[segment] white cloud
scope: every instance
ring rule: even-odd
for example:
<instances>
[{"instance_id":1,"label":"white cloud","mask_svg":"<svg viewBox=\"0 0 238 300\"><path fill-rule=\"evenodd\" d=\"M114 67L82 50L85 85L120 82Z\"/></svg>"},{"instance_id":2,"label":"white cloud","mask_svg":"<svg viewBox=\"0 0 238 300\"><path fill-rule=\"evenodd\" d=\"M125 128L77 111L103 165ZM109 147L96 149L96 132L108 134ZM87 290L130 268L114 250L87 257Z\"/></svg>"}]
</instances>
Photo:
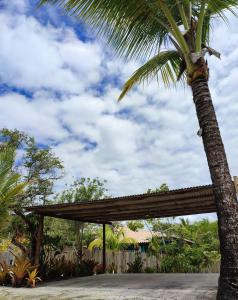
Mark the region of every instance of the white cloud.
<instances>
[{"instance_id":1,"label":"white cloud","mask_svg":"<svg viewBox=\"0 0 238 300\"><path fill-rule=\"evenodd\" d=\"M19 15L12 17L3 13L0 14L1 32L0 57L0 63L1 67L0 74L2 80L13 86L32 90L36 90L45 88L54 90L58 92L64 92L77 93L81 92L92 84L96 84L100 78L100 71L101 53L99 47L93 43L85 43L77 39L72 30L64 28L55 28L50 25L44 26L39 23L35 18Z\"/></svg>"}]
</instances>

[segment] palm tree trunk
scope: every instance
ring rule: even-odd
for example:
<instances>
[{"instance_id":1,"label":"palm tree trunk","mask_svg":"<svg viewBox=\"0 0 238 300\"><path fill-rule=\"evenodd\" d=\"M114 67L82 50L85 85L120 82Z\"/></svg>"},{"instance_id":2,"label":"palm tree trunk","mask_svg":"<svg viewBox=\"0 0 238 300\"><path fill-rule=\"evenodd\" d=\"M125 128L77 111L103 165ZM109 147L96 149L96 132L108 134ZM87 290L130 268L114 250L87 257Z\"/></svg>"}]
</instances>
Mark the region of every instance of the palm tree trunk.
<instances>
[{"instance_id":1,"label":"palm tree trunk","mask_svg":"<svg viewBox=\"0 0 238 300\"><path fill-rule=\"evenodd\" d=\"M217 299L228 299L230 300L238 298L238 218L237 199L235 187L231 177L225 151L218 124L207 81L206 79L198 78L191 84L195 106L200 127L202 130L202 138L210 172L211 179L214 187L214 194L217 208L219 235L220 240L221 260L221 267Z\"/></svg>"}]
</instances>

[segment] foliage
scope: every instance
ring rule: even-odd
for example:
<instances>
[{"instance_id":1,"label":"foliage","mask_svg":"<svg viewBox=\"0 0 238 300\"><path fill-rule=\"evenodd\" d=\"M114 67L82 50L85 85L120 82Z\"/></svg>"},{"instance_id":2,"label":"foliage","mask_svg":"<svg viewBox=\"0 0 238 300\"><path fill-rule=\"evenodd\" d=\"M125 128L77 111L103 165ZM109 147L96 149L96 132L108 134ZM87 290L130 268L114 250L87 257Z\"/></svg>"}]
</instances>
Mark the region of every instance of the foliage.
<instances>
[{"instance_id":1,"label":"foliage","mask_svg":"<svg viewBox=\"0 0 238 300\"><path fill-rule=\"evenodd\" d=\"M0 253L3 252L7 251L11 243L11 240L9 239L4 239L0 240Z\"/></svg>"},{"instance_id":2,"label":"foliage","mask_svg":"<svg viewBox=\"0 0 238 300\"><path fill-rule=\"evenodd\" d=\"M28 277L26 278L27 282L27 285L33 288L35 287L37 281L42 281L40 277L36 276L38 275L38 271L36 267L35 269L31 271L27 270L28 274Z\"/></svg>"},{"instance_id":3,"label":"foliage","mask_svg":"<svg viewBox=\"0 0 238 300\"><path fill-rule=\"evenodd\" d=\"M150 267L146 267L144 270L145 273L155 273L158 271L154 268Z\"/></svg>"},{"instance_id":4,"label":"foliage","mask_svg":"<svg viewBox=\"0 0 238 300\"><path fill-rule=\"evenodd\" d=\"M110 227L106 224L106 249L110 251L112 251L113 261L110 267L110 272L112 273L116 273L117 271L117 266L115 263L115 251L116 251L127 248L129 246L127 245L136 244L136 242L133 238L125 237L124 231L123 227L119 226L119 225L114 228ZM102 231L100 231L97 238L90 243L88 247L89 250L93 250L95 248L103 249L103 240Z\"/></svg>"},{"instance_id":5,"label":"foliage","mask_svg":"<svg viewBox=\"0 0 238 300\"><path fill-rule=\"evenodd\" d=\"M7 278L9 274L8 271L9 273L9 269L7 264L5 260L1 260L0 263L0 285L3 285L7 283Z\"/></svg>"},{"instance_id":6,"label":"foliage","mask_svg":"<svg viewBox=\"0 0 238 300\"><path fill-rule=\"evenodd\" d=\"M61 162L54 154L50 148L40 147L33 138L24 133L17 130L9 130L5 128L0 131L0 138L2 142L1 146L10 147L21 154L21 159L18 161L17 168L24 176L24 180L32 183L26 189L24 194L21 198L19 202L19 208L23 206L37 204L41 203L43 204L47 203L47 197L52 194L53 185L54 181L62 177L62 173L63 167Z\"/></svg>"},{"instance_id":7,"label":"foliage","mask_svg":"<svg viewBox=\"0 0 238 300\"><path fill-rule=\"evenodd\" d=\"M143 229L145 225L145 220L137 220L135 221L131 221L127 222L127 226L130 230L134 231L138 231L139 229ZM166 183L162 183L158 188L152 189L148 189L147 192L148 194L157 193L161 193L169 191L169 188L167 184ZM152 222L153 222L153 220L149 220Z\"/></svg>"},{"instance_id":8,"label":"foliage","mask_svg":"<svg viewBox=\"0 0 238 300\"><path fill-rule=\"evenodd\" d=\"M124 231L123 227L117 226L113 230L113 228L107 225L106 226L106 249L111 251L120 250L125 248L130 244L136 244L136 242L133 238L125 237ZM103 242L102 231L99 232L99 237L92 241L89 246L89 250L94 250L92 249L97 248L102 249L103 245Z\"/></svg>"},{"instance_id":9,"label":"foliage","mask_svg":"<svg viewBox=\"0 0 238 300\"><path fill-rule=\"evenodd\" d=\"M117 271L118 266L114 263L116 262L112 262L111 264L107 266L107 269L106 269L108 273L114 274L118 272Z\"/></svg>"},{"instance_id":10,"label":"foliage","mask_svg":"<svg viewBox=\"0 0 238 300\"><path fill-rule=\"evenodd\" d=\"M12 253L15 257L15 261L13 266L9 266L5 260L1 260L0 263L0 285L7 285L11 282L12 286L15 287L20 287L24 285L24 281L27 280L27 285L31 287L35 287L37 281L41 281L41 279L37 276L38 272L38 268L37 267L32 265L30 261L25 257L24 256L16 255Z\"/></svg>"},{"instance_id":11,"label":"foliage","mask_svg":"<svg viewBox=\"0 0 238 300\"><path fill-rule=\"evenodd\" d=\"M88 260L83 260L77 268L76 271L77 276L89 276L94 274L94 271L97 264L97 262L95 262L95 261L91 259L86 259Z\"/></svg>"},{"instance_id":12,"label":"foliage","mask_svg":"<svg viewBox=\"0 0 238 300\"><path fill-rule=\"evenodd\" d=\"M127 222L127 226L130 230L134 231L138 231L139 229L143 229L144 227L143 221L135 220L137 221L131 221Z\"/></svg>"},{"instance_id":13,"label":"foliage","mask_svg":"<svg viewBox=\"0 0 238 300\"><path fill-rule=\"evenodd\" d=\"M62 235L66 236L66 241L64 237L64 241L68 245L75 246L78 252L79 260L82 260L82 249L83 245L89 246L88 245L95 237L96 226L92 224L87 224L80 222L76 221L62 220L48 219L46 222L46 227L48 227L47 234L50 237L62 236ZM95 201L106 197L107 190L105 186L106 181L101 180L97 178L81 178L76 180L68 187L60 193L55 196L54 201L58 203L69 203L89 201ZM51 230L52 227L55 230Z\"/></svg>"},{"instance_id":14,"label":"foliage","mask_svg":"<svg viewBox=\"0 0 238 300\"><path fill-rule=\"evenodd\" d=\"M143 265L142 259L140 255L137 255L135 258L134 262L130 263L127 263L128 266L127 273L142 273Z\"/></svg>"},{"instance_id":15,"label":"foliage","mask_svg":"<svg viewBox=\"0 0 238 300\"><path fill-rule=\"evenodd\" d=\"M11 224L7 230L13 234L12 243L19 247L24 251L28 251L25 246L18 242L18 237L25 234L28 238L31 244L29 256L33 257L34 253L36 230L38 221L38 217L32 214L25 214L23 207L26 206L49 203L49 198L53 192L53 185L56 180L62 177L63 166L61 162L54 154L51 149L39 146L35 141L33 137L31 137L24 133L17 130L9 130L5 128L0 131L1 149L14 149L20 158L15 165L12 165L13 169L19 170L25 183L29 183L24 190L24 193L18 196L15 202L14 213L19 217L14 217Z\"/></svg>"},{"instance_id":16,"label":"foliage","mask_svg":"<svg viewBox=\"0 0 238 300\"><path fill-rule=\"evenodd\" d=\"M219 250L219 242L217 228L217 222L210 222L207 220L198 221L190 224L188 220L181 219L179 223L175 223L163 222L156 219L157 223L153 223L155 231L159 232L161 227L162 232L167 234L162 238L154 235L149 246L149 255L157 255L161 253L159 271L162 272L201 272L207 269L219 261L220 257Z\"/></svg>"},{"instance_id":17,"label":"foliage","mask_svg":"<svg viewBox=\"0 0 238 300\"><path fill-rule=\"evenodd\" d=\"M161 75L162 81L166 86L179 80L187 78L189 82L200 76L204 77L208 76L204 61L203 60L206 53L220 57L219 53L209 47L210 28L213 21L219 19L223 21L227 20L225 12L229 11L235 14L235 10L238 6L238 0L197 1L189 0L176 1L172 0L164 1L160 0L156 1L151 0L147 1L141 0L132 1L122 0L119 1L113 0L109 2L105 0L100 1L92 0L39 0L41 5L46 3L57 4L61 6L71 15L75 15L93 28L96 33L106 39L108 44L112 46L118 54L128 58L132 58L148 60L143 66L136 70L130 79L125 84L119 99L122 99L127 92L137 83L144 83L154 77L160 79L159 74Z\"/></svg>"},{"instance_id":18,"label":"foliage","mask_svg":"<svg viewBox=\"0 0 238 300\"><path fill-rule=\"evenodd\" d=\"M169 191L169 188L167 184L166 183L162 183L164 184L161 184L159 188L152 189L148 189L147 192L147 193L151 194L152 193L156 193L165 192Z\"/></svg>"},{"instance_id":19,"label":"foliage","mask_svg":"<svg viewBox=\"0 0 238 300\"><path fill-rule=\"evenodd\" d=\"M105 192L106 194L107 190L105 187L106 180L102 181L97 178L84 178L84 177L77 180L71 185L66 189L55 197L56 202L59 203L71 203L89 201L99 200L100 199L105 198Z\"/></svg>"},{"instance_id":20,"label":"foliage","mask_svg":"<svg viewBox=\"0 0 238 300\"><path fill-rule=\"evenodd\" d=\"M10 210L12 210L14 205L16 205L18 196L24 193L24 188L28 185L24 182L20 182L21 175L13 171L13 168L15 160L15 152L13 148L7 147L1 147L0 150L0 231L2 231L8 224L10 216Z\"/></svg>"},{"instance_id":21,"label":"foliage","mask_svg":"<svg viewBox=\"0 0 238 300\"><path fill-rule=\"evenodd\" d=\"M9 273L11 278L12 284L14 287L18 287L23 285L24 279L26 278L27 272L36 268L36 266L32 266L31 262L23 256L19 256L15 255L15 259L14 266L10 268L10 269Z\"/></svg>"},{"instance_id":22,"label":"foliage","mask_svg":"<svg viewBox=\"0 0 238 300\"><path fill-rule=\"evenodd\" d=\"M57 250L59 251L49 251L44 257L43 255L44 260L42 260L41 264L41 268L40 268L42 276L45 280L58 279L66 278L74 276L76 271L75 271L77 266L76 263L68 259L63 255L61 257L61 251Z\"/></svg>"},{"instance_id":23,"label":"foliage","mask_svg":"<svg viewBox=\"0 0 238 300\"><path fill-rule=\"evenodd\" d=\"M94 273L97 266L97 263L93 260L87 259L89 260L83 260L80 263L74 259L73 260L68 258L64 255L63 256L61 251L54 251L56 252L51 252L46 255L45 254L45 259L46 260L42 261L41 272L42 276L41 277L45 280L57 280L78 276L88 276L93 274Z\"/></svg>"},{"instance_id":24,"label":"foliage","mask_svg":"<svg viewBox=\"0 0 238 300\"><path fill-rule=\"evenodd\" d=\"M102 264L97 264L94 268L93 272L95 273L93 274L103 274L104 273L103 266Z\"/></svg>"}]
</instances>

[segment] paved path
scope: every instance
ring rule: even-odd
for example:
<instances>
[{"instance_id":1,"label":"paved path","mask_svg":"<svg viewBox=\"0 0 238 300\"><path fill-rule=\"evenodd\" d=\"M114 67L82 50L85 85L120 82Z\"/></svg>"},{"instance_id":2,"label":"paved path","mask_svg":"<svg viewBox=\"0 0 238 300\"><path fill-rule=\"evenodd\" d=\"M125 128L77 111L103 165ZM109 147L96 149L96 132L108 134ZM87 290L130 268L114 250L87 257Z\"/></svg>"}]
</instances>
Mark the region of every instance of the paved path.
<instances>
[{"instance_id":1,"label":"paved path","mask_svg":"<svg viewBox=\"0 0 238 300\"><path fill-rule=\"evenodd\" d=\"M56 299L72 299L95 300L156 300L154 299L172 300L215 299L218 278L218 274L130 274L112 275L106 274L94 276L76 278L62 281L40 284L36 289L24 288L20 288L0 287L0 300L9 300L13 299L32 300L43 299L41 300Z\"/></svg>"}]
</instances>

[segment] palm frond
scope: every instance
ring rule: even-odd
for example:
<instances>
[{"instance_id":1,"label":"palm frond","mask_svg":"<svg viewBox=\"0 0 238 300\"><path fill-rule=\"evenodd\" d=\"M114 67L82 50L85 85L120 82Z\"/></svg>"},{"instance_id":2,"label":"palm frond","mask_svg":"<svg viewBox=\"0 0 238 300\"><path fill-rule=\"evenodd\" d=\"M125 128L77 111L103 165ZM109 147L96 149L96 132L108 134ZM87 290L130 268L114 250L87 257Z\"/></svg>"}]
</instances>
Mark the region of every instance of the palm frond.
<instances>
[{"instance_id":1,"label":"palm frond","mask_svg":"<svg viewBox=\"0 0 238 300\"><path fill-rule=\"evenodd\" d=\"M40 0L40 6L46 3L55 4L64 8L65 11L81 19L92 28L96 34L106 38L107 42L115 49L118 54L128 58L147 58L157 52L161 45L167 43L170 27L166 18L155 0L146 1L144 0L86 0ZM182 24L178 11L172 0L169 0L170 8L174 17L178 24Z\"/></svg>"},{"instance_id":2,"label":"palm frond","mask_svg":"<svg viewBox=\"0 0 238 300\"><path fill-rule=\"evenodd\" d=\"M91 252L94 248L98 248L101 249L103 245L102 241L103 240L99 238L94 240L89 244L88 248Z\"/></svg>"},{"instance_id":3,"label":"palm frond","mask_svg":"<svg viewBox=\"0 0 238 300\"><path fill-rule=\"evenodd\" d=\"M229 11L234 14L237 15L235 11L238 5L238 1L236 0L217 0L215 1L208 1L207 8L208 13L212 15L216 15L222 18L222 19L227 20L227 18L225 14L228 10Z\"/></svg>"},{"instance_id":4,"label":"palm frond","mask_svg":"<svg viewBox=\"0 0 238 300\"><path fill-rule=\"evenodd\" d=\"M11 207L15 204L18 196L23 192L25 187L27 184L23 182L19 182L20 176L19 174L14 172L13 169L15 158L15 152L12 148L6 147L0 148L0 228L2 228L4 223L8 219L9 215L9 211Z\"/></svg>"},{"instance_id":5,"label":"palm frond","mask_svg":"<svg viewBox=\"0 0 238 300\"><path fill-rule=\"evenodd\" d=\"M168 85L172 82L176 82L177 76L178 78L180 68L180 64L182 60L178 51L174 50L170 50L161 52L155 56L137 70L135 72L131 78L126 82L123 88L122 92L119 97L119 102L123 98L128 91L132 89L136 84L141 83L148 82L150 79L157 78L160 71L164 85Z\"/></svg>"}]
</instances>

